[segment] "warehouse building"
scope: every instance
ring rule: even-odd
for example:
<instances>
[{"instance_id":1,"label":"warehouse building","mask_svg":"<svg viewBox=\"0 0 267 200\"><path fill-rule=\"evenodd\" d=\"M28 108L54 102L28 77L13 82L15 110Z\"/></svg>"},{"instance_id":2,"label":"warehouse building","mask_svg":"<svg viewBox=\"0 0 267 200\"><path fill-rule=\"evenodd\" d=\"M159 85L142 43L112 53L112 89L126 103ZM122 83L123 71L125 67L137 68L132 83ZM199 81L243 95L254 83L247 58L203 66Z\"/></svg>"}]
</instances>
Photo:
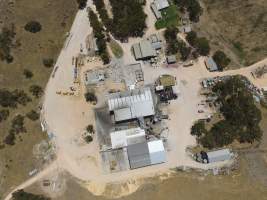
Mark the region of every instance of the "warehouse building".
<instances>
[{"instance_id":1,"label":"warehouse building","mask_svg":"<svg viewBox=\"0 0 267 200\"><path fill-rule=\"evenodd\" d=\"M150 41L146 40L144 40L140 42L135 44L132 46L132 50L136 60L146 60L157 56L155 48L154 49Z\"/></svg>"},{"instance_id":2,"label":"warehouse building","mask_svg":"<svg viewBox=\"0 0 267 200\"><path fill-rule=\"evenodd\" d=\"M136 89L134 90L117 93L111 94L109 98L108 103L109 110L113 117L115 122L119 122L124 121L131 120L144 117L153 116L155 113L154 103L152 94L151 89L147 87L148 88Z\"/></svg>"},{"instance_id":3,"label":"warehouse building","mask_svg":"<svg viewBox=\"0 0 267 200\"><path fill-rule=\"evenodd\" d=\"M128 157L131 170L132 169L134 169L151 165L158 164L166 162L166 155L162 140L156 140L154 141L146 142L134 144L127 147Z\"/></svg>"}]
</instances>

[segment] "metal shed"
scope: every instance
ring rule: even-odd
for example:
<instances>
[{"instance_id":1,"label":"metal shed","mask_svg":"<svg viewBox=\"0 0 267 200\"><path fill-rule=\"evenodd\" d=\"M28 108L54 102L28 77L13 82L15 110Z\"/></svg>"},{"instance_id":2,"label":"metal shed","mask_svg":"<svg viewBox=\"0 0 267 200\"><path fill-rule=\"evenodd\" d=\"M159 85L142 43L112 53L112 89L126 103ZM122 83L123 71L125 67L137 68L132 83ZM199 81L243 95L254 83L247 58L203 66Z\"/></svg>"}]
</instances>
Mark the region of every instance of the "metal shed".
<instances>
[{"instance_id":1,"label":"metal shed","mask_svg":"<svg viewBox=\"0 0 267 200\"><path fill-rule=\"evenodd\" d=\"M150 161L151 165L166 162L166 156L165 151L162 140L157 140L149 142L148 143L148 148L150 156Z\"/></svg>"},{"instance_id":2,"label":"metal shed","mask_svg":"<svg viewBox=\"0 0 267 200\"><path fill-rule=\"evenodd\" d=\"M130 145L127 147L128 157L131 170L132 169L134 169L147 166L150 165L150 156L148 146L146 142L142 142L144 143L141 143Z\"/></svg>"},{"instance_id":3,"label":"metal shed","mask_svg":"<svg viewBox=\"0 0 267 200\"><path fill-rule=\"evenodd\" d=\"M219 69L217 65L213 59L212 57L208 57L205 62L205 64L207 68L210 72L218 71Z\"/></svg>"},{"instance_id":4,"label":"metal shed","mask_svg":"<svg viewBox=\"0 0 267 200\"><path fill-rule=\"evenodd\" d=\"M230 160L232 156L232 155L229 149L223 149L215 151L207 152L208 158L209 163L212 163L221 161Z\"/></svg>"}]
</instances>

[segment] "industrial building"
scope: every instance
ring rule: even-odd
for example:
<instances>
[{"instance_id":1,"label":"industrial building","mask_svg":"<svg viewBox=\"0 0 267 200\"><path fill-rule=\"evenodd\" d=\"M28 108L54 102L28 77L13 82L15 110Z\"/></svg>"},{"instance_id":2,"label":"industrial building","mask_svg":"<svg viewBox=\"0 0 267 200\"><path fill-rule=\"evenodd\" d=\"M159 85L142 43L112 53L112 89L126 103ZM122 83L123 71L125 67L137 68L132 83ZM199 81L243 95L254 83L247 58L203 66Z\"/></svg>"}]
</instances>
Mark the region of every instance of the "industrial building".
<instances>
[{"instance_id":1,"label":"industrial building","mask_svg":"<svg viewBox=\"0 0 267 200\"><path fill-rule=\"evenodd\" d=\"M132 46L132 50L136 60L145 60L156 57L157 56L155 48L153 47L151 42L148 40L142 40L141 42L137 43Z\"/></svg>"},{"instance_id":2,"label":"industrial building","mask_svg":"<svg viewBox=\"0 0 267 200\"><path fill-rule=\"evenodd\" d=\"M151 90L148 86L145 88L132 90L118 93L110 94L109 98L108 103L109 110L113 117L115 122L119 122L124 121L136 119L145 117L152 116L155 114L154 102Z\"/></svg>"},{"instance_id":3,"label":"industrial building","mask_svg":"<svg viewBox=\"0 0 267 200\"><path fill-rule=\"evenodd\" d=\"M166 162L166 155L162 140L156 140L152 141L134 144L127 147L128 157L131 170L132 169L134 169L151 165L158 164Z\"/></svg>"},{"instance_id":4,"label":"industrial building","mask_svg":"<svg viewBox=\"0 0 267 200\"><path fill-rule=\"evenodd\" d=\"M212 57L209 57L205 60L205 64L207 68L210 72L218 71L219 69L216 63L215 62Z\"/></svg>"}]
</instances>

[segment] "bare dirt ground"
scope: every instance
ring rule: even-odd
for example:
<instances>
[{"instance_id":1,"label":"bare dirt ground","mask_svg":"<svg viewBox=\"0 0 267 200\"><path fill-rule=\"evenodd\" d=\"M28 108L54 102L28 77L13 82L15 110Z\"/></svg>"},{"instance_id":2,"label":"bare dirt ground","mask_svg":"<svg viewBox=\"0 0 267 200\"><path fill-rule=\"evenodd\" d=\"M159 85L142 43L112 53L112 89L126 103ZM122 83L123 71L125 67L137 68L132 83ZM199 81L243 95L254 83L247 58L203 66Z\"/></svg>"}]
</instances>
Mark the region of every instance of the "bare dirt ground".
<instances>
[{"instance_id":1,"label":"bare dirt ground","mask_svg":"<svg viewBox=\"0 0 267 200\"><path fill-rule=\"evenodd\" d=\"M214 50L219 49L223 49L230 57L233 61L229 67L232 69L250 65L263 59L267 56L267 37L266 33L267 21L267 5L265 0L223 0L219 1L207 0L202 0L202 6L204 7L204 11L200 21L196 26L198 33L202 34L211 39L211 43Z\"/></svg>"},{"instance_id":2,"label":"bare dirt ground","mask_svg":"<svg viewBox=\"0 0 267 200\"><path fill-rule=\"evenodd\" d=\"M141 180L144 184L131 194L129 196L119 197L120 193L128 189L133 189L124 184L117 185L111 184L103 194L102 196L97 196L91 193L74 178L69 175L67 177L66 185L68 189L63 195L52 199L61 200L71 200L75 199L84 200L106 200L110 199L127 200L136 200L140 199L153 200L161 200L163 199L174 200L178 199L193 200L197 199L202 200L212 200L215 198L219 200L223 200L227 199L232 200L257 199L267 200L267 190L257 182L250 179L245 166L248 165L242 159L240 169L232 174L227 176L218 176L202 175L192 172L184 173L186 172L177 172L170 176L147 178ZM44 193L38 183L26 189L27 191L39 194ZM134 187L134 181L131 186Z\"/></svg>"}]
</instances>

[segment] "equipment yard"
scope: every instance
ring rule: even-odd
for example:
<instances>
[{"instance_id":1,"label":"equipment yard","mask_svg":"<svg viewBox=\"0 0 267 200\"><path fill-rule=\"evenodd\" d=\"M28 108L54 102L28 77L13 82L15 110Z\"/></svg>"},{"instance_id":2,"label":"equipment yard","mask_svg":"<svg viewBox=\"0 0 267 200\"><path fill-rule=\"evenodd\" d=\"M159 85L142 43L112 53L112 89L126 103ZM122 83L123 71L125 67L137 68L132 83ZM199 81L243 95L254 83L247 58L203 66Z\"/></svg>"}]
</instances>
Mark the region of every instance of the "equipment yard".
<instances>
[{"instance_id":1,"label":"equipment yard","mask_svg":"<svg viewBox=\"0 0 267 200\"><path fill-rule=\"evenodd\" d=\"M50 182L45 180L47 174L59 172L53 183L58 190L65 185L64 180L56 180L63 170L76 178L90 184L104 184L123 182L133 179L149 177L168 172L176 168L183 169L190 168L202 170L212 169L214 174L222 167L229 166L234 162L234 156L227 150L208 154L210 161L196 162L190 149L197 145L196 138L190 134L192 125L198 120L208 120L217 112L215 106L210 106L207 97L201 94L208 88L228 76L241 75L247 78L249 86L254 94L262 98L261 89L267 86L267 78L265 73L255 77L253 73L267 64L267 58L246 68L220 72L211 72L207 70L205 63L207 57L201 56L196 59L176 62L176 57L169 57L168 64L164 51L166 47L163 37L162 30L156 30L154 26L155 18L153 13L148 5L152 2L148 0L144 10L150 21L143 37L129 38L128 43L112 38L124 50L120 58L112 58L110 63L104 65L100 59L88 48L88 35L92 34L92 28L89 23L87 9L79 10L74 21L68 37L55 65L46 88L43 102L41 120L43 131L47 132L55 150L55 159L42 171L33 176L15 190L26 187L39 180L44 179L43 184L52 187ZM86 6L95 10L93 3L89 0ZM223 159L217 158L222 152L228 154ZM184 41L184 34L182 33L177 36ZM12 195L8 195L5 200L10 199Z\"/></svg>"}]
</instances>

